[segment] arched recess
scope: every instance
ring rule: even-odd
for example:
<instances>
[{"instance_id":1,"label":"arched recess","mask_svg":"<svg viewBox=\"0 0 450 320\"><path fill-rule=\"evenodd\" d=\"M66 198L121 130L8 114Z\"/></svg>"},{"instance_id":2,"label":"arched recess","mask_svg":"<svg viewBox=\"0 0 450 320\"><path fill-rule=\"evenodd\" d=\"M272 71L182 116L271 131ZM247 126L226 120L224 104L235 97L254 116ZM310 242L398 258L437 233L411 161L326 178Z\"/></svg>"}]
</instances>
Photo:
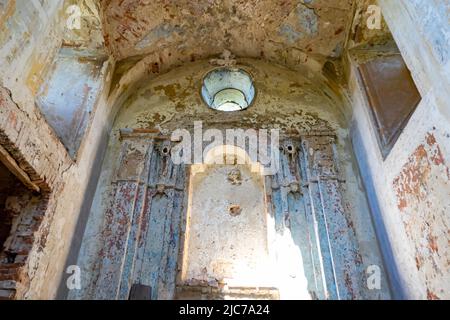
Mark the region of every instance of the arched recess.
<instances>
[{"instance_id":1,"label":"arched recess","mask_svg":"<svg viewBox=\"0 0 450 320\"><path fill-rule=\"evenodd\" d=\"M190 165L189 190L189 199L187 208L185 233L183 239L180 277L177 283L177 299L193 298L198 299L202 297L201 290L208 287L217 289L226 285L222 290L211 291L210 298L219 299L244 295L255 298L280 298L270 275L274 269L269 255L267 217L264 187L264 171L260 163L251 159L245 148L229 145L221 145L210 149L205 155L204 163ZM237 294L238 287L244 288Z\"/></svg>"},{"instance_id":2,"label":"arched recess","mask_svg":"<svg viewBox=\"0 0 450 320\"><path fill-rule=\"evenodd\" d=\"M167 160L167 150L158 146L173 147L170 136L173 131L182 128L195 137L196 121L205 129L212 129L224 133L228 129L257 130L275 128L281 131L281 142L291 141L295 158L288 147L282 158L283 168L276 176L264 178L264 200L272 220L272 235L268 231L268 241L283 247L283 237L289 239L289 247L302 257L312 254L305 251L315 243L317 254L308 261L299 259L290 270L281 271L286 275L295 271L296 276L306 278L308 284L305 290L310 298L358 298L375 296L365 286L363 269L371 264L382 265L374 233L366 222L370 220L367 204L354 167L345 118L342 112L342 100L322 76L305 69L301 73L259 60L240 59L237 65L253 75L258 91L258 97L252 107L237 113L220 114L204 105L200 97L201 79L212 67L208 60L191 63L148 81L143 80L130 87L126 101L116 101L121 107L115 119L107 153L103 164L102 175L98 185L78 263L88 275L83 281L83 290L74 294L73 298L100 298L127 299L133 285L144 285L150 290L154 299L169 299L174 297L177 285L175 266L181 262L175 252L182 248L181 233L185 225L183 215L187 207L187 175L172 172L188 172L187 168L177 167ZM145 244L158 243L159 247L149 250L155 254L156 260L146 260L148 270L145 281L133 270L141 264L137 258L142 227L152 225L133 222L147 210L141 206L151 198L142 197L141 187L152 191L151 201L160 201L171 214L158 211L162 221L153 221L154 225L165 225L166 229L158 227L145 235L159 241L144 240ZM307 232L315 239L303 248L300 243L309 239L299 239ZM311 223L311 230L291 230L297 225L305 226ZM179 193L167 201L167 192ZM200 138L200 144L208 144L212 140ZM305 217L309 214L317 217L308 222ZM330 209L333 213L329 219L323 218ZM148 170L149 166L156 166L162 169ZM162 236L160 230L171 230ZM305 216L302 222L297 221L299 216ZM301 268L313 270L308 273ZM123 158L126 153L132 158ZM157 212L148 216L157 217Z\"/></svg>"},{"instance_id":3,"label":"arched recess","mask_svg":"<svg viewBox=\"0 0 450 320\"><path fill-rule=\"evenodd\" d=\"M242 66L252 62L259 61L267 65L272 65L283 69L289 73L299 75L300 78L312 78L316 82L321 82L323 88L329 95L331 100L338 101L337 105L340 109L342 113L347 113L341 99L345 99L339 92L337 80L333 78L337 75L322 74L323 63L311 57L300 63L294 54L289 55L285 60L286 65L282 65L279 60L269 60L250 57L244 57L235 59L227 49L220 55L220 59L209 59L212 57L219 56L219 53L208 52L201 55L195 55L195 59L188 56L183 56L173 55L170 49L163 48L157 52L140 57L125 60L117 63L108 103L110 110L109 118L111 125L114 123L122 108L131 95L147 83L174 72L174 70L183 69L195 64L209 65L211 69L205 69L205 76L208 70L211 71L213 67Z\"/></svg>"}]
</instances>

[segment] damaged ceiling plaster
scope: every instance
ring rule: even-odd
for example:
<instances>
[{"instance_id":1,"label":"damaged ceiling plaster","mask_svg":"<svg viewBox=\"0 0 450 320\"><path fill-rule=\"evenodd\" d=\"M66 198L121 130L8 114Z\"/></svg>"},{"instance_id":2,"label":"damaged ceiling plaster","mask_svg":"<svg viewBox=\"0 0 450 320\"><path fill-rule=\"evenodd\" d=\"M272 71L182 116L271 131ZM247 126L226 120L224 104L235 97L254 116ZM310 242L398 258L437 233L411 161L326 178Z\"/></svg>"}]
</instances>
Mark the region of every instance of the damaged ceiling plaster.
<instances>
[{"instance_id":1,"label":"damaged ceiling plaster","mask_svg":"<svg viewBox=\"0 0 450 320\"><path fill-rule=\"evenodd\" d=\"M327 59L336 59L341 56L347 31L350 27L353 0L290 0L284 1L262 0L239 1L233 0L203 0L199 1L179 0L175 1L163 0L103 0L101 3L103 11L105 42L118 61L135 60L147 55L158 53L162 64L168 60L181 62L210 58L228 50L239 57L261 58L293 68L300 64L314 63L319 69Z\"/></svg>"}]
</instances>

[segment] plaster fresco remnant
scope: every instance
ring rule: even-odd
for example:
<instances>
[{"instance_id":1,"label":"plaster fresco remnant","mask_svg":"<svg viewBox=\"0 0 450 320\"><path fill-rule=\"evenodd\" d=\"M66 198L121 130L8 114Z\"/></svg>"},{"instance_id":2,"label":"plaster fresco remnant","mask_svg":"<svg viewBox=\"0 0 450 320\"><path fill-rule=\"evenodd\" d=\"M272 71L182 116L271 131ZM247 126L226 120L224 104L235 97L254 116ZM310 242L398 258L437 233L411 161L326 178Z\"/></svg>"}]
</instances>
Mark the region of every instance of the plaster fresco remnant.
<instances>
[{"instance_id":1,"label":"plaster fresco remnant","mask_svg":"<svg viewBox=\"0 0 450 320\"><path fill-rule=\"evenodd\" d=\"M267 195L275 222L275 231L274 240L277 250L283 252L282 247L286 245L286 234L291 234L293 243L300 249L303 273L307 280L307 289L312 299L364 299L364 280L361 276L362 260L351 219L344 205L341 192L345 182L339 174L334 145L335 141L334 137L325 135L319 136L299 136L285 141L282 146L280 171L276 175L268 179L271 189ZM279 268L294 256L294 251L284 256L280 254ZM301 276L297 273L296 279L289 280L298 282L297 287L301 288Z\"/></svg>"},{"instance_id":2,"label":"plaster fresco remnant","mask_svg":"<svg viewBox=\"0 0 450 320\"><path fill-rule=\"evenodd\" d=\"M450 4L448 0L247 0L0 0L0 181L0 300L9 299L280 299L450 299L450 172L450 107ZM220 190L191 178L191 166L177 166L169 161L173 144L169 134L180 127L192 133L195 122L202 122L204 129L278 129L282 138L282 170L273 176L261 177L245 167L211 167L211 180L220 183L228 201L192 214L189 222L189 199L220 199ZM421 98L401 126L402 119L390 115L392 128L400 128L388 155L381 154L367 96L358 69L361 64L389 56L402 57ZM238 68L250 74L255 89L252 103L243 111L220 113L208 107L201 95L203 77L216 68ZM258 263L256 251L273 271L244 286L226 286L240 261L244 272ZM231 247L222 261L218 255L202 256L200 250L188 245L218 240ZM80 271L80 290L67 285L69 265ZM195 229L195 218L208 230L220 229L219 237ZM383 15L373 26L367 23L375 11ZM379 270L379 278L369 286L370 270ZM182 270L192 271L191 283L182 280ZM208 218L220 214L222 225ZM199 186L205 194L191 194ZM251 191L233 196L236 189ZM394 99L390 111L399 108Z\"/></svg>"},{"instance_id":3,"label":"plaster fresco remnant","mask_svg":"<svg viewBox=\"0 0 450 320\"><path fill-rule=\"evenodd\" d=\"M345 33L338 31L347 29L347 20L351 12L352 1L348 0L283 1L279 2L271 0L238 2L229 0L225 1L180 1L174 2L161 0L157 1L122 1L114 0L106 3L103 8L106 16L106 39L115 56L120 60L139 55L151 53L162 48L168 49L181 60L190 57L206 58L212 54L219 54L227 49L240 56L265 57L280 62L285 60L283 52L299 50L322 59L334 54L334 49L344 42Z\"/></svg>"},{"instance_id":4,"label":"plaster fresco remnant","mask_svg":"<svg viewBox=\"0 0 450 320\"><path fill-rule=\"evenodd\" d=\"M0 58L2 65L0 69L0 143L11 159L12 166L24 175L40 194L40 199L35 210L18 224L18 228L13 230L10 239L14 239L11 254L17 251L17 263L1 263L0 268L0 299L23 299L56 297L61 277L64 273L66 259L71 247L71 239L80 216L80 209L85 199L85 191L92 176L92 169L95 165L95 159L101 151L100 136L104 134L104 123L108 113L104 107L109 84L111 61L105 55L102 32L92 30L93 25L102 28L92 0L68 1L21 1L6 0L0 2ZM39 99L39 90L46 84L48 74L54 66L55 59L63 46L70 47L74 56L79 57L81 51L86 56L108 62L101 71L101 83L96 92L89 92L95 99L96 110L103 110L89 117L80 148L84 153L79 155L75 164L53 129L42 115L35 102ZM65 23L67 18L64 5L69 3L81 5L83 15L81 29L70 36ZM81 101L76 99L86 91L81 90L62 103L75 105Z\"/></svg>"},{"instance_id":5,"label":"plaster fresco remnant","mask_svg":"<svg viewBox=\"0 0 450 320\"><path fill-rule=\"evenodd\" d=\"M393 182L398 201L397 203L407 235L414 249L416 266L422 280L427 287L427 299L449 299L448 285L450 281L450 219L449 215L450 209L450 169L433 132L428 132L424 143L419 146L402 169L401 173Z\"/></svg>"},{"instance_id":6,"label":"plaster fresco remnant","mask_svg":"<svg viewBox=\"0 0 450 320\"><path fill-rule=\"evenodd\" d=\"M69 52L62 50L59 54L47 81L42 85L38 93L37 104L48 122L69 151L70 155L75 158L79 147L88 125L90 117L94 109L104 77L103 66L104 61L89 60L74 56Z\"/></svg>"},{"instance_id":7,"label":"plaster fresco remnant","mask_svg":"<svg viewBox=\"0 0 450 320\"><path fill-rule=\"evenodd\" d=\"M179 278L176 283L175 298L299 298L358 299L390 296L384 276L382 290L370 291L365 285L364 267L374 264L382 266L373 231L367 226L367 232L360 231L360 212L368 212L363 202L356 202L351 198L360 194L349 156L345 153L346 143L345 125L338 107L340 103L333 90L328 89L322 78L306 72L301 77L283 67L252 59L236 59L235 67L242 68L250 74L258 91L254 104L247 109L236 113L217 113L204 103L200 94L203 76L212 68L208 61L196 61L144 83L123 105L117 116L104 164L102 182L98 187L79 262L87 270L103 277L103 269L96 266L95 252L114 252L114 241L108 245L98 235L99 225L115 225L104 221L103 211L107 213L113 199L110 187L116 173L135 175L135 170L123 169L118 170L114 164L125 140L124 132L149 132L154 130L167 133L183 127L192 133L194 121L202 121L205 130L211 128L222 130L237 128L278 128L286 135L304 134L309 147L296 144L286 149L289 155L285 169L292 167L298 177L288 185L293 194L275 188L273 194L286 195L285 201L268 200L266 192L273 185L265 178L262 182L244 167L210 167L217 175L204 176L215 181L201 188L201 173L197 173L190 184L188 196L198 200L193 215L182 220L180 250L183 250ZM251 254L246 254L245 245L256 242L245 237L252 229L259 235L256 247L268 261L267 267L273 266L275 271L268 276L255 276L261 273L254 272L254 281L246 286L238 279L252 278L227 276L246 272L245 264L256 261ZM320 241L309 242L302 236L300 219L310 219L313 211L322 218L318 232L314 231L314 222L309 220L310 235L320 234ZM230 261L222 261L220 255L208 255L209 246L201 250L197 248L214 241L213 247L229 244ZM233 197L233 190L245 189L251 181L257 182L261 197L258 205L252 205L248 196L251 192L241 192ZM316 242L315 263L326 265L324 272L310 270L307 277L304 271L313 268L307 257L312 244ZM145 153L139 151L128 166L139 171ZM290 217L292 226L278 214L272 217L265 212L271 206ZM250 231L242 222L250 219L251 208L260 208ZM84 290L73 297L91 298L89 290ZM309 159L297 163L298 149ZM327 247L328 257L319 254L329 241L333 244ZM113 255L118 259L125 252L121 248ZM97 281L95 276L85 283L90 287ZM287 257L295 258L292 264L283 263ZM244 237L236 244L235 232ZM298 198L311 202L309 209ZM220 234L229 235L225 240L216 239ZM231 197L225 203L222 196L229 193ZM216 263L207 263L211 259L217 256ZM205 232L209 228L223 232ZM155 293L154 297L171 297ZM101 281L106 289L110 282ZM207 202L210 210L202 210ZM319 277L327 276L325 284ZM203 223L205 228L200 227L198 217ZM130 218L126 218L125 225L129 226ZM286 225L281 229L275 229L277 225ZM219 220L209 216L216 213ZM284 108L285 113L279 113L280 108ZM204 192L195 192L199 187ZM309 190L315 189L311 197ZM127 296L125 289L121 297ZM267 242L267 248L260 247ZM96 289L105 292L109 290Z\"/></svg>"},{"instance_id":8,"label":"plaster fresco remnant","mask_svg":"<svg viewBox=\"0 0 450 320\"><path fill-rule=\"evenodd\" d=\"M101 259L95 288L92 287L96 299L128 299L133 285L144 285L150 287L152 292L152 299L173 299L175 292L175 285L181 229L181 221L183 217L186 174L182 165L174 165L170 158L163 150L170 147L170 142L156 139L150 134L146 137L124 138L116 174L111 186L111 202L105 214L105 220L102 228L103 242L99 255Z\"/></svg>"}]
</instances>

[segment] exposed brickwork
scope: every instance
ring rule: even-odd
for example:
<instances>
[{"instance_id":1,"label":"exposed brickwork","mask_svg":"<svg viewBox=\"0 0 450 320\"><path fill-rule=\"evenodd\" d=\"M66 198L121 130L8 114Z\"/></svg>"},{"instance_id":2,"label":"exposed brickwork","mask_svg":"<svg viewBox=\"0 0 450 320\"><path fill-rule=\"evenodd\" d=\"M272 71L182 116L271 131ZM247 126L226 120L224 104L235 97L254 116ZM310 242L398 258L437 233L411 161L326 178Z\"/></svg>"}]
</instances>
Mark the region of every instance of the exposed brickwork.
<instances>
[{"instance_id":1,"label":"exposed brickwork","mask_svg":"<svg viewBox=\"0 0 450 320\"><path fill-rule=\"evenodd\" d=\"M29 283L28 270L28 264L31 251L35 248L40 246L41 242L45 240L46 234L41 230L42 222L48 209L48 199L44 197L36 205L32 205L28 210L24 210L23 214L19 218L19 222L17 228L10 237L10 243L0 255L0 290L6 290L11 291L15 294L11 298L18 298L23 296L26 292L27 287ZM0 293L0 299L5 298Z\"/></svg>"},{"instance_id":2,"label":"exposed brickwork","mask_svg":"<svg viewBox=\"0 0 450 320\"><path fill-rule=\"evenodd\" d=\"M10 93L7 89L0 87L0 143L10 154L21 168L29 175L30 179L40 187L41 193L38 199L32 198L28 207L20 216L17 227L10 236L9 243L0 255L0 299L18 299L23 298L29 288L31 270L30 257L35 252L41 252L45 245L49 227L56 205L52 200L53 196L62 190L62 174L71 166L72 162L65 149L36 109L32 115L25 113L12 99Z\"/></svg>"},{"instance_id":3,"label":"exposed brickwork","mask_svg":"<svg viewBox=\"0 0 450 320\"><path fill-rule=\"evenodd\" d=\"M27 172L31 179L44 190L48 191L55 188L59 180L60 174L72 164L72 162L65 149L39 112L36 107L32 115L26 114L12 99L8 90L0 86L0 143L11 155L17 162L22 169Z\"/></svg>"}]
</instances>

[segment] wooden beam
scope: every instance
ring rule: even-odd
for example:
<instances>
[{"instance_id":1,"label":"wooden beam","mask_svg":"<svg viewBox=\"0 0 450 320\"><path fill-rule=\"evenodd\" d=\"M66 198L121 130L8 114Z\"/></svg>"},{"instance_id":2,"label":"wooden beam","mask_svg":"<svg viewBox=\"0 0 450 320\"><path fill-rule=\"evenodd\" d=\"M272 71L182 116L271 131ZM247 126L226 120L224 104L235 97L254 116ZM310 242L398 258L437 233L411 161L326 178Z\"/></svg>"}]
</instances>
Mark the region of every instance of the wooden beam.
<instances>
[{"instance_id":1,"label":"wooden beam","mask_svg":"<svg viewBox=\"0 0 450 320\"><path fill-rule=\"evenodd\" d=\"M9 170L28 188L36 192L40 192L40 187L37 185L32 181L31 180L28 175L24 170L20 168L16 161L15 161L4 147L0 145L0 162L2 162L7 168Z\"/></svg>"}]
</instances>

